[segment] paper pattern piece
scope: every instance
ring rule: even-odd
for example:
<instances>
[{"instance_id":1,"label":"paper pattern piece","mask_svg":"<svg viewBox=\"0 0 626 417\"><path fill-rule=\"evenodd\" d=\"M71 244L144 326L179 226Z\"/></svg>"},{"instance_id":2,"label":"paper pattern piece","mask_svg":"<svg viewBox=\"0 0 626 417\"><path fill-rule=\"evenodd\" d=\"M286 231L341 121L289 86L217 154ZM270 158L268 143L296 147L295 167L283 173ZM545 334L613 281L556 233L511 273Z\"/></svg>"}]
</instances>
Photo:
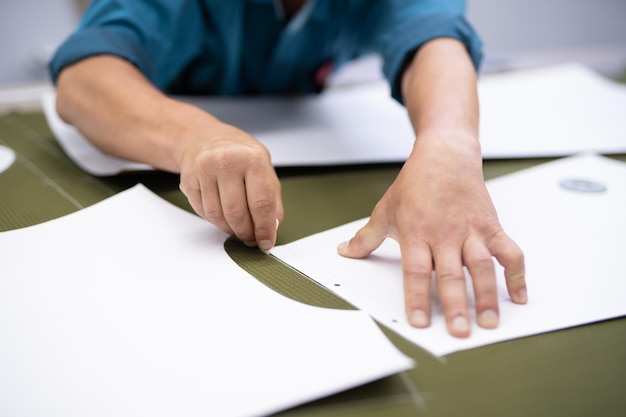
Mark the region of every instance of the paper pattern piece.
<instances>
[{"instance_id":1,"label":"paper pattern piece","mask_svg":"<svg viewBox=\"0 0 626 417\"><path fill-rule=\"evenodd\" d=\"M551 67L497 74L483 77L479 83L480 109L481 113L480 130L481 147L485 158L508 158L564 156L589 151L606 154L615 153L626 153L626 86L612 81L581 65L565 64Z\"/></svg>"},{"instance_id":2,"label":"paper pattern piece","mask_svg":"<svg viewBox=\"0 0 626 417\"><path fill-rule=\"evenodd\" d=\"M154 168L148 165L134 162L107 155L102 152L94 146L73 126L66 123L61 119L56 111L56 93L53 91L42 94L42 108L49 126L55 137L65 152L72 160L76 164L83 170L93 175L100 176L108 176L117 174L128 171L142 171L153 170Z\"/></svg>"},{"instance_id":3,"label":"paper pattern piece","mask_svg":"<svg viewBox=\"0 0 626 417\"><path fill-rule=\"evenodd\" d=\"M389 97L388 87L383 82L361 86L347 87L318 96L295 97L221 98L207 98L197 99L186 97L178 98L204 109L221 120L234 125L250 133L269 149L274 167L295 166L396 162L406 159L412 148L414 137L407 115L403 108ZM76 164L89 173L101 176L115 175L120 172L153 169L147 165L133 163L103 154L86 140L77 130L60 119L55 110L55 93L43 95L42 105L49 124L60 145Z\"/></svg>"},{"instance_id":4,"label":"paper pattern piece","mask_svg":"<svg viewBox=\"0 0 626 417\"><path fill-rule=\"evenodd\" d=\"M265 415L411 368L413 362L399 352L387 339L370 317L363 312L325 309L300 304L271 291L236 265L222 248L227 236L205 221L158 198L141 185L74 214L36 226L0 233L0 414L4 417L83 416L252 416Z\"/></svg>"},{"instance_id":5,"label":"paper pattern piece","mask_svg":"<svg viewBox=\"0 0 626 417\"><path fill-rule=\"evenodd\" d=\"M370 313L375 319L406 338L438 356L503 341L626 315L626 282L623 261L626 245L626 164L598 156L576 156L559 160L490 181L488 187L504 229L518 243L525 253L529 303L523 306L513 304L507 295L502 268L497 268L501 321L498 329L486 330L474 325L470 338L460 339L448 335L440 302L434 288L431 296L433 303L431 327L424 329L412 328L406 320L402 285L400 251L395 241L388 239L368 258L361 260L343 258L336 253L336 246L354 235L366 219L347 224L273 249L272 254L359 308ZM594 192L573 191L560 185L563 180L578 182L584 189L586 183L606 186L606 191ZM468 276L469 305L473 308L473 294Z\"/></svg>"},{"instance_id":6,"label":"paper pattern piece","mask_svg":"<svg viewBox=\"0 0 626 417\"><path fill-rule=\"evenodd\" d=\"M16 156L14 151L7 147L0 145L0 173L5 171L12 165L15 160Z\"/></svg>"},{"instance_id":7,"label":"paper pattern piece","mask_svg":"<svg viewBox=\"0 0 626 417\"><path fill-rule=\"evenodd\" d=\"M589 150L604 153L626 153L626 86L610 81L581 65L568 64L551 67L501 74L484 75L478 82L481 112L481 144L484 158L509 158L570 155ZM284 98L211 98L195 99L179 97L252 134L268 148L275 166L293 166L401 162L407 158L412 148L414 134L405 110L390 97L387 83L380 81L366 84L333 88L318 96ZM118 172L151 169L147 166L110 157L97 150L73 127L62 122L56 113L53 92L43 95L43 108L49 124L59 142L68 155L84 170L95 175L114 175Z\"/></svg>"}]
</instances>

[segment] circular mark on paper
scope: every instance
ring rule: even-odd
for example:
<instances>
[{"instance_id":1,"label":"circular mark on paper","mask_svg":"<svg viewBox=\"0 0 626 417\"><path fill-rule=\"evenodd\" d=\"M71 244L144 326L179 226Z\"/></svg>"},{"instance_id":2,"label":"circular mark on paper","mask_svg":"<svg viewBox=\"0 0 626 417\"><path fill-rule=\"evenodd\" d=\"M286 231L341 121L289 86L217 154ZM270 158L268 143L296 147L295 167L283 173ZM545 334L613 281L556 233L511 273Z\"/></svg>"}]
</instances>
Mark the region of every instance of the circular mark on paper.
<instances>
[{"instance_id":1,"label":"circular mark on paper","mask_svg":"<svg viewBox=\"0 0 626 417\"><path fill-rule=\"evenodd\" d=\"M0 173L1 173L8 169L12 165L16 158L15 153L11 149L4 146L0 145Z\"/></svg>"},{"instance_id":2,"label":"circular mark on paper","mask_svg":"<svg viewBox=\"0 0 626 417\"><path fill-rule=\"evenodd\" d=\"M589 180L581 179L565 179L559 183L561 187L569 190L574 191L592 193L597 193L606 191L607 187L601 183Z\"/></svg>"}]
</instances>

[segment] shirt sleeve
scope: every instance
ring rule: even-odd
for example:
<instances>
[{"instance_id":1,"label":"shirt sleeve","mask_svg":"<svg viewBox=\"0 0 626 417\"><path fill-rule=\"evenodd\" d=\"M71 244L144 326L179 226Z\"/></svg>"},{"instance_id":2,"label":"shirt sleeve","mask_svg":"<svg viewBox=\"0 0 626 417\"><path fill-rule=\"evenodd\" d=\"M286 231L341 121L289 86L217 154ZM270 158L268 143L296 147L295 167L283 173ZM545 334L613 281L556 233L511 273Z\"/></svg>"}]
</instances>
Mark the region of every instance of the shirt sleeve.
<instances>
[{"instance_id":1,"label":"shirt sleeve","mask_svg":"<svg viewBox=\"0 0 626 417\"><path fill-rule=\"evenodd\" d=\"M203 27L202 10L196 0L93 0L82 19L78 29L58 49L49 64L49 69L52 80L55 84L59 74L63 68L87 57L106 54L120 57L132 63L152 82L158 87L162 89L200 52Z\"/></svg>"},{"instance_id":2,"label":"shirt sleeve","mask_svg":"<svg viewBox=\"0 0 626 417\"><path fill-rule=\"evenodd\" d=\"M372 32L374 37L373 42L375 47L384 59L383 72L390 84L392 96L402 104L401 87L401 77L409 59L421 45L432 39L445 37L457 39L463 43L467 49L475 68L478 69L482 58L482 43L476 32L465 19L465 0L385 0L386 9L378 11L376 27Z\"/></svg>"}]
</instances>

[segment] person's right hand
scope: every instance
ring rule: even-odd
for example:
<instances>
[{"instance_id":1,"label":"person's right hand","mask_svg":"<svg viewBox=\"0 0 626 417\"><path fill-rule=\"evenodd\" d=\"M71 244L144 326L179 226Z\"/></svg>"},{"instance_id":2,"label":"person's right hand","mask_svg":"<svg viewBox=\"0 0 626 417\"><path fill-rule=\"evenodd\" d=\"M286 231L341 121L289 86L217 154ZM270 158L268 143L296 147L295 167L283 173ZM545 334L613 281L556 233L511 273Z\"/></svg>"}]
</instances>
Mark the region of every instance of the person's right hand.
<instances>
[{"instance_id":1,"label":"person's right hand","mask_svg":"<svg viewBox=\"0 0 626 417\"><path fill-rule=\"evenodd\" d=\"M180 173L181 177L180 187L195 211L226 233L233 234L250 246L257 245L264 250L269 250L276 242L277 221L282 222L283 212L279 183L266 148L249 134L222 122L202 109L168 97L160 91L131 63L118 57L107 55L99 55L81 60L61 71L57 85L57 110L64 121L75 126L90 142L104 153L124 159L145 163L166 171Z\"/></svg>"},{"instance_id":2,"label":"person's right hand","mask_svg":"<svg viewBox=\"0 0 626 417\"><path fill-rule=\"evenodd\" d=\"M250 135L241 130L227 124L217 123L211 131L188 141L183 148L179 158L180 176L180 189L187 197L194 211L226 233L233 234L248 246L256 245L263 250L271 249L276 241L278 223L282 221L284 216L279 181L272 165L269 152L263 145Z\"/></svg>"}]
</instances>

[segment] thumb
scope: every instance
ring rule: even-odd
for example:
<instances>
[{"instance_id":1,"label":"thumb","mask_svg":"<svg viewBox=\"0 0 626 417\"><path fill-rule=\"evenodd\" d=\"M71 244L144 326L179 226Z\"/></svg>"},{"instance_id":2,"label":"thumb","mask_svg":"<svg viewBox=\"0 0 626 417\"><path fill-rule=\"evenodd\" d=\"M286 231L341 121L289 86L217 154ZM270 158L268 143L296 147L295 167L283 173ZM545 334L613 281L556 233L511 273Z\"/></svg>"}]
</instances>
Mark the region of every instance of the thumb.
<instances>
[{"instance_id":1,"label":"thumb","mask_svg":"<svg viewBox=\"0 0 626 417\"><path fill-rule=\"evenodd\" d=\"M339 254L342 256L352 258L364 258L380 246L387 236L385 229L378 224L372 216L365 226L358 231L353 238L346 242L340 244L337 249Z\"/></svg>"}]
</instances>

